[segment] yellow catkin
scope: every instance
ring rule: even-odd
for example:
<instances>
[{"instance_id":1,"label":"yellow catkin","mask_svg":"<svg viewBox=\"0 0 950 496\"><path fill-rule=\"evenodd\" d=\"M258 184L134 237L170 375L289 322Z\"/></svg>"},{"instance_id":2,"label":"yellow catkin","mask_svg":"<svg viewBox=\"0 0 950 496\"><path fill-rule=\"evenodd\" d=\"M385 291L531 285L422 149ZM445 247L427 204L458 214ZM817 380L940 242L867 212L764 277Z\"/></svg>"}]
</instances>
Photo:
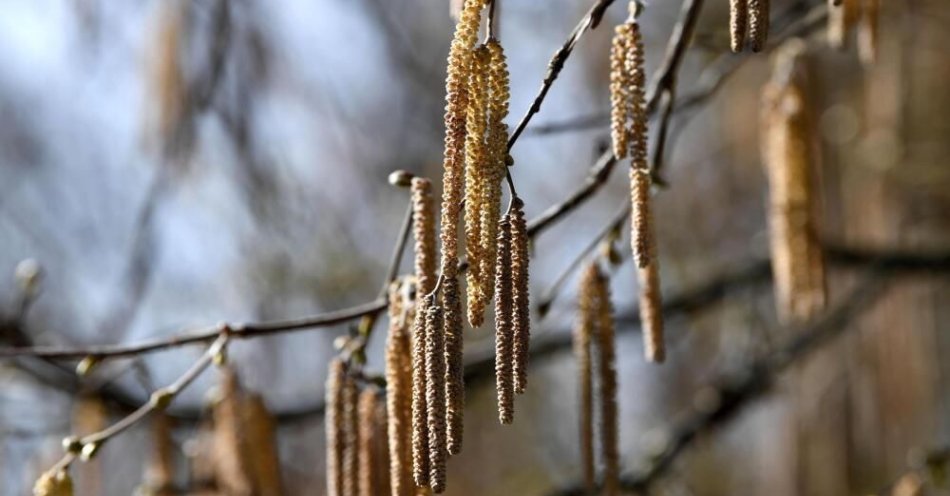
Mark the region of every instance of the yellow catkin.
<instances>
[{"instance_id":1,"label":"yellow catkin","mask_svg":"<svg viewBox=\"0 0 950 496\"><path fill-rule=\"evenodd\" d=\"M330 361L328 377L326 384L326 411L325 422L326 426L327 450L326 456L327 492L328 496L343 496L344 492L344 457L346 442L344 430L345 416L345 393L346 371L344 362L337 357Z\"/></svg>"},{"instance_id":2,"label":"yellow catkin","mask_svg":"<svg viewBox=\"0 0 950 496\"><path fill-rule=\"evenodd\" d=\"M613 151L616 158L621 159L627 157L629 146L629 132L627 128L627 122L629 118L629 91L631 86L630 73L625 70L625 62L628 51L628 47L633 35L632 31L634 27L630 22L616 26L612 42L609 62L610 66L610 74L611 132Z\"/></svg>"},{"instance_id":3,"label":"yellow catkin","mask_svg":"<svg viewBox=\"0 0 950 496\"><path fill-rule=\"evenodd\" d=\"M652 248L654 244L653 217L651 207L651 201L650 190L651 182L649 169L644 168L630 168L631 200L632 205L631 216L631 243L634 259L638 268L643 268L653 262L654 254Z\"/></svg>"},{"instance_id":4,"label":"yellow catkin","mask_svg":"<svg viewBox=\"0 0 950 496\"><path fill-rule=\"evenodd\" d=\"M432 305L426 309L425 319L426 333L426 356L425 361L426 383L426 400L428 408L427 424L428 428L428 446L430 471L429 484L434 492L439 493L444 491L446 483L446 460L447 456L445 378L445 344L443 330L444 311L437 305Z\"/></svg>"},{"instance_id":5,"label":"yellow catkin","mask_svg":"<svg viewBox=\"0 0 950 496\"><path fill-rule=\"evenodd\" d=\"M578 369L579 389L581 462L583 469L586 494L595 494L594 439L594 425L591 341L598 324L597 319L597 280L600 276L596 264L590 264L582 276L579 295L579 318L573 330L573 347Z\"/></svg>"},{"instance_id":6,"label":"yellow catkin","mask_svg":"<svg viewBox=\"0 0 950 496\"><path fill-rule=\"evenodd\" d=\"M628 107L627 114L630 120L628 131L630 147L631 166L638 169L647 169L647 127L648 117L645 110L646 102L645 94L646 80L644 65L644 51L638 22L628 22L629 30L629 39L627 43L627 50L624 61L624 69L627 74L627 103Z\"/></svg>"},{"instance_id":7,"label":"yellow catkin","mask_svg":"<svg viewBox=\"0 0 950 496\"><path fill-rule=\"evenodd\" d=\"M446 364L445 379L446 412L447 432L447 449L449 454L457 454L461 452L463 440L464 400L465 396L463 350L463 330L460 311L452 313L446 312L443 326L445 339L445 360ZM442 294L444 307L453 306L457 309L460 305L460 290L457 279L443 280Z\"/></svg>"},{"instance_id":8,"label":"yellow catkin","mask_svg":"<svg viewBox=\"0 0 950 496\"><path fill-rule=\"evenodd\" d=\"M510 424L513 420L513 400L514 386L512 366L513 350L512 289L511 217L509 213L503 217L499 226L497 257L498 274L496 279L495 302L495 342L496 352L495 361L497 402L499 419L502 424Z\"/></svg>"},{"instance_id":9,"label":"yellow catkin","mask_svg":"<svg viewBox=\"0 0 950 496\"><path fill-rule=\"evenodd\" d=\"M760 52L765 46L767 41L770 21L770 0L748 0L748 26L749 44L753 52Z\"/></svg>"},{"instance_id":10,"label":"yellow catkin","mask_svg":"<svg viewBox=\"0 0 950 496\"><path fill-rule=\"evenodd\" d=\"M428 308L435 306L434 296L426 295L420 299L416 311L416 315L413 326L412 345L412 443L413 475L415 483L420 486L427 486L429 482L430 465L428 443L429 436L428 429L427 377L426 370L426 345L428 329L426 325L426 314Z\"/></svg>"},{"instance_id":11,"label":"yellow catkin","mask_svg":"<svg viewBox=\"0 0 950 496\"><path fill-rule=\"evenodd\" d=\"M435 217L431 181L425 178L416 177L411 180L411 196L413 208L413 230L415 243L414 254L415 260L414 267L417 284L417 291L421 294L430 293L435 284L436 262Z\"/></svg>"},{"instance_id":12,"label":"yellow catkin","mask_svg":"<svg viewBox=\"0 0 950 496\"><path fill-rule=\"evenodd\" d=\"M490 53L489 72L489 83L490 87L488 143L490 159L490 172L482 201L485 206L482 211L482 245L483 255L481 263L483 297L486 303L493 299L496 274L496 249L502 189L502 182L506 174L508 129L504 121L508 113L510 96L508 67L503 49L496 39L491 39L486 43Z\"/></svg>"},{"instance_id":13,"label":"yellow catkin","mask_svg":"<svg viewBox=\"0 0 950 496\"><path fill-rule=\"evenodd\" d=\"M33 496L73 496L74 492L73 482L68 472L63 470L52 472L46 472L42 474L36 482L33 488Z\"/></svg>"},{"instance_id":14,"label":"yellow catkin","mask_svg":"<svg viewBox=\"0 0 950 496\"><path fill-rule=\"evenodd\" d=\"M411 496L414 485L412 478L412 411L413 407L412 346L409 332L410 316L406 310L401 289L397 283L390 288L389 299L389 330L387 338L385 361L389 456L390 462L390 484L393 496Z\"/></svg>"},{"instance_id":15,"label":"yellow catkin","mask_svg":"<svg viewBox=\"0 0 950 496\"><path fill-rule=\"evenodd\" d=\"M824 309L826 297L823 255L817 237L816 200L814 191L815 155L813 148L813 125L808 110L804 86L805 68L802 57L806 49L804 42L796 39L784 44L777 53L773 75L763 92L763 111L762 122L764 131L763 156L767 171L770 192L769 213L771 254L776 304L779 317L785 323L806 321Z\"/></svg>"},{"instance_id":16,"label":"yellow catkin","mask_svg":"<svg viewBox=\"0 0 950 496\"><path fill-rule=\"evenodd\" d=\"M879 27L880 0L863 0L857 34L859 59L865 64L872 64L876 62L878 49Z\"/></svg>"},{"instance_id":17,"label":"yellow catkin","mask_svg":"<svg viewBox=\"0 0 950 496\"><path fill-rule=\"evenodd\" d=\"M491 175L491 166L487 138L488 131L489 67L490 52L487 46L482 45L474 51L470 72L469 96L466 123L465 162L465 215L466 253L469 264L467 275L467 314L469 323L474 327L479 327L483 321L486 302L483 293L482 257L484 256L482 244L482 214L486 207L484 202Z\"/></svg>"},{"instance_id":18,"label":"yellow catkin","mask_svg":"<svg viewBox=\"0 0 950 496\"><path fill-rule=\"evenodd\" d=\"M615 333L608 281L602 274L598 273L596 285L597 308L596 312L597 324L597 336L596 341L599 351L599 366L597 367L599 382L600 430L600 446L604 469L602 494L606 496L617 495L619 488L618 414L617 399L617 377L615 359Z\"/></svg>"},{"instance_id":19,"label":"yellow catkin","mask_svg":"<svg viewBox=\"0 0 950 496\"><path fill-rule=\"evenodd\" d=\"M360 392L358 410L358 450L359 496L373 496L390 493L388 485L389 476L388 465L384 460L385 456L384 433L386 422L384 409L380 415L382 403L378 390L371 388L367 388Z\"/></svg>"},{"instance_id":20,"label":"yellow catkin","mask_svg":"<svg viewBox=\"0 0 950 496\"><path fill-rule=\"evenodd\" d=\"M460 205L463 199L465 170L464 156L466 116L468 101L467 87L469 81L472 51L476 42L481 16L486 0L468 0L463 7L451 46L448 61L446 87L445 136L443 170L443 190L441 218L442 266L443 277L447 277L449 263L458 259L458 232L460 217ZM450 276L455 277L453 268Z\"/></svg>"},{"instance_id":21,"label":"yellow catkin","mask_svg":"<svg viewBox=\"0 0 950 496\"><path fill-rule=\"evenodd\" d=\"M513 315L512 319L513 331L513 361L514 389L516 393L520 394L524 393L527 383L527 366L530 336L529 266L529 240L522 200L515 198L511 215L511 256Z\"/></svg>"},{"instance_id":22,"label":"yellow catkin","mask_svg":"<svg viewBox=\"0 0 950 496\"><path fill-rule=\"evenodd\" d=\"M744 46L748 21L748 0L730 0L730 47L733 53L741 52Z\"/></svg>"}]
</instances>

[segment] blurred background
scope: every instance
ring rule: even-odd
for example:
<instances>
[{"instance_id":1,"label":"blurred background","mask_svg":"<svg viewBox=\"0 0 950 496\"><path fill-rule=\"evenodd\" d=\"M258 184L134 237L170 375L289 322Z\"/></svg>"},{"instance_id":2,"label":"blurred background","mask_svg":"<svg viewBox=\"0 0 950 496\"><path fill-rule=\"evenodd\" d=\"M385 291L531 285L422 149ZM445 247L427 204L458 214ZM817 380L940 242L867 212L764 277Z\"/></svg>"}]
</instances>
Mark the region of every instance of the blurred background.
<instances>
[{"instance_id":1,"label":"blurred background","mask_svg":"<svg viewBox=\"0 0 950 496\"><path fill-rule=\"evenodd\" d=\"M0 0L0 338L5 346L122 343L167 336L193 326L299 317L370 301L379 290L407 202L407 192L387 185L387 174L398 168L441 181L445 61L453 29L448 0L133 0ZM871 308L856 316L842 335L787 369L769 391L695 439L650 490L669 495L838 495L883 492L933 449L950 443L950 339L950 281L945 270L897 274ZM821 158L822 236L838 245L902 253L950 251L950 5L944 0L883 1L877 63L861 64L851 41L844 51L828 48L824 23L803 32L809 42L810 94ZM771 69L768 54L728 55L727 2L709 0L678 78L681 97L730 67L719 91L673 117L663 176L670 186L655 196L664 294L673 297L768 258L767 193L759 146L760 91ZM708 302L668 316L669 359L662 367L644 363L635 317L636 285L631 263L615 268L611 282L618 322L621 467L634 474L669 447L676 419L708 404L711 382L782 346L789 336L777 323L767 276L734 285ZM138 358L109 361L81 379L73 371L75 364L22 357L0 361L0 495L25 495L39 474L60 458L62 436L102 429L146 400L151 390L174 380L197 358L200 348L179 348ZM465 452L450 460L448 495L545 494L580 481L575 369L568 345L532 360L528 392L518 399L514 426L497 424L491 374L469 381ZM608 142L607 53L614 25L626 17L625 3L617 1L598 28L584 37L515 150L512 173L530 218L574 192ZM326 366L346 325L233 343L230 360L245 390L259 393L272 415L283 494L317 495L325 493L322 403ZM169 412L170 444L155 443L159 423L144 422L108 443L94 461L73 468L79 495L147 494L158 452L170 458L176 494L208 494L201 465L222 374L210 370L176 400ZM591 4L585 0L500 0L499 33L511 67L513 126L533 100L550 58ZM531 278L535 301L607 223L629 192L623 165L593 199L535 239ZM659 64L682 2L652 0L641 17L650 75ZM533 320L536 342L563 342L576 316L574 280L569 280L544 318ZM861 267L829 266L830 301L837 302L862 280ZM823 1L774 0L772 9L777 31ZM467 334L468 360L485 358L493 346L490 323ZM369 369L382 370L382 331L369 347Z\"/></svg>"}]
</instances>

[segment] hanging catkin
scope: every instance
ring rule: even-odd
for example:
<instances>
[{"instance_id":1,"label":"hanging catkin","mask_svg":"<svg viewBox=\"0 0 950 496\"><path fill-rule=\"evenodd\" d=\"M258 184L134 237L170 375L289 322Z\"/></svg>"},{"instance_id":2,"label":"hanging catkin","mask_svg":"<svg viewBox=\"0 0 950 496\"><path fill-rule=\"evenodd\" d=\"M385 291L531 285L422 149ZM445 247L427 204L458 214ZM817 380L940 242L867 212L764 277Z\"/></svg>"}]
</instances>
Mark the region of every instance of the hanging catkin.
<instances>
[{"instance_id":1,"label":"hanging catkin","mask_svg":"<svg viewBox=\"0 0 950 496\"><path fill-rule=\"evenodd\" d=\"M388 482L389 478L388 463L384 460L386 452L384 443L385 435L385 410L379 410L383 403L377 389L367 388L360 393L358 407L358 452L359 496L373 496L383 494L390 494Z\"/></svg>"},{"instance_id":2,"label":"hanging catkin","mask_svg":"<svg viewBox=\"0 0 950 496\"><path fill-rule=\"evenodd\" d=\"M635 26L631 23L625 23L615 27L615 35L612 41L610 56L610 84L611 114L611 133L614 156L618 159L624 158L628 155L629 143L629 135L627 124L629 117L629 90L632 86L631 74L625 70L625 65L629 42L633 39Z\"/></svg>"},{"instance_id":3,"label":"hanging catkin","mask_svg":"<svg viewBox=\"0 0 950 496\"><path fill-rule=\"evenodd\" d=\"M597 280L600 276L596 264L591 264L584 272L581 281L579 296L579 317L573 331L573 347L578 369L580 400L580 436L581 456L586 494L594 494L595 490L593 388L592 375L591 340L598 324Z\"/></svg>"},{"instance_id":4,"label":"hanging catkin","mask_svg":"<svg viewBox=\"0 0 950 496\"><path fill-rule=\"evenodd\" d=\"M863 0L857 34L859 59L865 64L872 64L877 60L879 29L879 22L880 0Z\"/></svg>"},{"instance_id":5,"label":"hanging catkin","mask_svg":"<svg viewBox=\"0 0 950 496\"><path fill-rule=\"evenodd\" d=\"M835 6L829 6L828 17L827 32L828 42L831 47L839 49L844 49L847 45L848 38L856 23L863 17L862 8L862 0L843 0Z\"/></svg>"},{"instance_id":6,"label":"hanging catkin","mask_svg":"<svg viewBox=\"0 0 950 496\"><path fill-rule=\"evenodd\" d=\"M330 361L328 377L326 384L326 415L325 419L327 443L326 465L327 469L327 496L344 496L344 456L346 444L344 426L346 413L345 396L346 371L344 362L337 357Z\"/></svg>"},{"instance_id":7,"label":"hanging catkin","mask_svg":"<svg viewBox=\"0 0 950 496\"><path fill-rule=\"evenodd\" d=\"M648 361L659 363L665 361L665 349L662 310L661 291L659 280L659 273L658 262L655 261L645 267L637 269L640 288L639 301L639 308L640 318L644 339L644 345L645 355Z\"/></svg>"},{"instance_id":8,"label":"hanging catkin","mask_svg":"<svg viewBox=\"0 0 950 496\"><path fill-rule=\"evenodd\" d=\"M496 389L499 419L502 424L510 424L513 420L513 400L514 386L512 366L513 358L512 285L511 220L510 214L506 214L502 219L499 226L497 257L497 265L498 271L496 280L495 301L495 355Z\"/></svg>"},{"instance_id":9,"label":"hanging catkin","mask_svg":"<svg viewBox=\"0 0 950 496\"><path fill-rule=\"evenodd\" d=\"M344 377L343 393L344 411L342 430L344 439L343 470L343 495L357 495L359 482L358 461L358 397L359 393L356 381L347 373Z\"/></svg>"},{"instance_id":10,"label":"hanging catkin","mask_svg":"<svg viewBox=\"0 0 950 496\"><path fill-rule=\"evenodd\" d=\"M733 53L741 52L743 48L747 30L748 18L748 0L730 0L729 7L730 5L730 47Z\"/></svg>"},{"instance_id":11,"label":"hanging catkin","mask_svg":"<svg viewBox=\"0 0 950 496\"><path fill-rule=\"evenodd\" d=\"M461 312L455 312L450 315L446 312L444 325L446 373L445 371L445 385L447 434L447 449L449 454L457 454L461 452L463 439L464 402L465 387L464 382L463 339L461 316ZM460 290L457 278L443 281L442 293L444 305L460 306ZM457 319L452 322L448 319Z\"/></svg>"},{"instance_id":12,"label":"hanging catkin","mask_svg":"<svg viewBox=\"0 0 950 496\"><path fill-rule=\"evenodd\" d=\"M753 52L759 52L764 48L767 41L770 21L770 0L748 0L748 26L749 44Z\"/></svg>"},{"instance_id":13,"label":"hanging catkin","mask_svg":"<svg viewBox=\"0 0 950 496\"><path fill-rule=\"evenodd\" d=\"M597 369L599 382L600 430L600 444L604 466L603 487L603 495L612 496L618 493L619 473L617 390L617 375L615 365L615 336L610 293L607 279L598 270L596 281L596 301L597 337L596 342L599 349L599 365Z\"/></svg>"},{"instance_id":14,"label":"hanging catkin","mask_svg":"<svg viewBox=\"0 0 950 496\"><path fill-rule=\"evenodd\" d=\"M434 492L439 493L444 492L446 481L446 469L447 447L446 433L445 358L445 345L443 331L443 311L438 305L433 305L426 308L425 321L426 332L425 361L426 385L426 399L428 410L427 424L428 428L428 445L430 472L429 484Z\"/></svg>"},{"instance_id":15,"label":"hanging catkin","mask_svg":"<svg viewBox=\"0 0 950 496\"><path fill-rule=\"evenodd\" d=\"M413 208L413 228L415 244L414 251L414 267L418 293L423 295L431 292L435 284L436 262L435 219L434 206L431 181L425 178L416 177L411 180L411 197Z\"/></svg>"},{"instance_id":16,"label":"hanging catkin","mask_svg":"<svg viewBox=\"0 0 950 496\"><path fill-rule=\"evenodd\" d=\"M764 130L763 157L767 170L770 194L769 210L770 236L775 295L779 317L784 322L798 322L807 320L823 309L825 302L825 289L823 255L817 239L816 204L813 188L816 155L812 148L813 125L808 110L804 88L805 68L802 58L806 48L803 41L796 39L785 43L776 54L773 76L763 91L763 113L762 122Z\"/></svg>"},{"instance_id":17,"label":"hanging catkin","mask_svg":"<svg viewBox=\"0 0 950 496\"><path fill-rule=\"evenodd\" d=\"M386 348L386 389L390 469L392 496L411 496L414 486L412 479L412 437L413 387L412 344L409 332L410 316L404 304L403 292L397 282L390 286L389 297L389 329ZM417 245L417 254L420 252Z\"/></svg>"},{"instance_id":18,"label":"hanging catkin","mask_svg":"<svg viewBox=\"0 0 950 496\"><path fill-rule=\"evenodd\" d=\"M526 222L523 209L524 205L520 198L514 198L511 214L511 259L512 285L512 299L513 355L512 370L514 377L514 389L516 393L521 394L525 392L527 381L527 365L530 336L529 268L529 241Z\"/></svg>"},{"instance_id":19,"label":"hanging catkin","mask_svg":"<svg viewBox=\"0 0 950 496\"><path fill-rule=\"evenodd\" d=\"M465 214L466 252L469 264L467 275L467 314L469 323L474 327L479 327L483 321L486 302L483 289L484 281L482 260L485 255L482 242L482 215L487 206L485 202L492 173L487 138L488 129L489 67L490 52L487 46L483 45L474 50L471 63L467 113L465 150L466 156L465 171L466 175L465 188Z\"/></svg>"},{"instance_id":20,"label":"hanging catkin","mask_svg":"<svg viewBox=\"0 0 950 496\"><path fill-rule=\"evenodd\" d=\"M412 390L412 441L413 475L416 484L420 486L427 486L429 482L430 465L428 443L429 436L428 425L427 381L426 364L426 346L429 328L426 324L427 309L435 306L435 297L430 294L419 299L420 304L416 308L412 339L412 375L413 379Z\"/></svg>"}]
</instances>

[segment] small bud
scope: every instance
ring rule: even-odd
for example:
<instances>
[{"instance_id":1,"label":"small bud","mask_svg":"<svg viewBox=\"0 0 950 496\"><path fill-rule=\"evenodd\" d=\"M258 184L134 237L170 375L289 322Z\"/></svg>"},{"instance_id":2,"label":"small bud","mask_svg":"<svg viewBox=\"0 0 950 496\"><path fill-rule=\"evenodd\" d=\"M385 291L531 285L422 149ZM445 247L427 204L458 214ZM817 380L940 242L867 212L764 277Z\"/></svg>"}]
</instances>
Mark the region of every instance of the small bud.
<instances>
[{"instance_id":1,"label":"small bud","mask_svg":"<svg viewBox=\"0 0 950 496\"><path fill-rule=\"evenodd\" d=\"M101 362L101 358L91 355L83 358L77 365L75 370L77 375L80 377L85 377L89 375Z\"/></svg>"},{"instance_id":2,"label":"small bud","mask_svg":"<svg viewBox=\"0 0 950 496\"><path fill-rule=\"evenodd\" d=\"M334 349L341 350L345 348L350 340L349 336L341 335L334 339L333 344Z\"/></svg>"},{"instance_id":3,"label":"small bud","mask_svg":"<svg viewBox=\"0 0 950 496\"><path fill-rule=\"evenodd\" d=\"M157 390L152 393L150 400L153 405L159 410L164 410L171 402L174 396L172 392L166 388L162 388Z\"/></svg>"},{"instance_id":4,"label":"small bud","mask_svg":"<svg viewBox=\"0 0 950 496\"><path fill-rule=\"evenodd\" d=\"M505 157L505 165L511 167L509 166L514 166L515 162L513 158L509 153Z\"/></svg>"},{"instance_id":5,"label":"small bud","mask_svg":"<svg viewBox=\"0 0 950 496\"><path fill-rule=\"evenodd\" d=\"M216 351L212 356L212 360L215 366L220 367L227 365L228 359L227 352L227 348L222 348Z\"/></svg>"},{"instance_id":6,"label":"small bud","mask_svg":"<svg viewBox=\"0 0 950 496\"><path fill-rule=\"evenodd\" d=\"M18 263L15 269L15 279L20 286L21 290L28 294L35 294L42 278L42 268L36 260L27 258Z\"/></svg>"},{"instance_id":7,"label":"small bud","mask_svg":"<svg viewBox=\"0 0 950 496\"><path fill-rule=\"evenodd\" d=\"M388 175L388 181L391 185L399 187L409 187L414 176L407 171L403 170L397 170Z\"/></svg>"},{"instance_id":8,"label":"small bud","mask_svg":"<svg viewBox=\"0 0 950 496\"><path fill-rule=\"evenodd\" d=\"M67 436L62 441L62 445L65 452L72 454L77 454L81 451L83 446L78 437L74 436Z\"/></svg>"},{"instance_id":9,"label":"small bud","mask_svg":"<svg viewBox=\"0 0 950 496\"><path fill-rule=\"evenodd\" d=\"M94 458L98 452L101 446L101 442L91 442L84 444L81 451L80 458L83 461L88 461Z\"/></svg>"}]
</instances>

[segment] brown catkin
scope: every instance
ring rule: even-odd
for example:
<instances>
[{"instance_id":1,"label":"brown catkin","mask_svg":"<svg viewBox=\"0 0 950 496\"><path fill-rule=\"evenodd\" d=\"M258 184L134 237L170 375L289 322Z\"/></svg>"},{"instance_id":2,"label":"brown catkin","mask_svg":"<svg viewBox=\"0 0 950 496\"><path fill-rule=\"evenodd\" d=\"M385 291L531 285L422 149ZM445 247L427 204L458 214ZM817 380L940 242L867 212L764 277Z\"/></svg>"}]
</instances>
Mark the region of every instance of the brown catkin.
<instances>
[{"instance_id":1,"label":"brown catkin","mask_svg":"<svg viewBox=\"0 0 950 496\"><path fill-rule=\"evenodd\" d=\"M805 68L802 57L807 47L802 40L795 39L784 44L777 53L773 75L763 92L763 111L762 122L764 130L763 159L766 165L770 194L769 211L770 239L776 304L780 319L785 323L806 321L824 308L826 297L823 255L817 236L816 200L814 190L815 158L812 139L814 133L804 89Z\"/></svg>"},{"instance_id":2,"label":"brown catkin","mask_svg":"<svg viewBox=\"0 0 950 496\"><path fill-rule=\"evenodd\" d=\"M482 291L485 302L491 301L494 296L494 288L497 269L496 262L497 239L500 214L500 203L502 191L502 182L506 174L508 152L507 147L508 129L503 119L508 115L510 95L508 67L503 49L496 39L491 39L486 43L490 53L489 72L489 84L491 91L489 102L489 130L488 143L490 159L490 174L482 201L485 206L482 212L482 244L483 256L481 261Z\"/></svg>"},{"instance_id":3,"label":"brown catkin","mask_svg":"<svg viewBox=\"0 0 950 496\"><path fill-rule=\"evenodd\" d=\"M463 329L460 311L452 313L446 313L444 322L445 350L445 385L447 434L447 447L448 453L453 455L461 452L463 440L464 398L465 392L463 354ZM443 281L442 294L443 307L453 306L457 309L460 305L460 290L457 278Z\"/></svg>"},{"instance_id":4,"label":"brown catkin","mask_svg":"<svg viewBox=\"0 0 950 496\"><path fill-rule=\"evenodd\" d=\"M417 284L417 290L419 294L427 294L433 289L436 279L436 261L435 216L431 181L425 178L416 177L411 180L411 194L413 209L413 230L415 243L414 252L415 261L414 267Z\"/></svg>"},{"instance_id":5,"label":"brown catkin","mask_svg":"<svg viewBox=\"0 0 950 496\"><path fill-rule=\"evenodd\" d=\"M380 416L380 407L382 402L377 390L372 388L366 388L359 394L358 413L358 452L359 496L371 496L390 493L385 489L388 484L388 466L382 462L385 452L380 440L384 439L385 412Z\"/></svg>"},{"instance_id":6,"label":"brown catkin","mask_svg":"<svg viewBox=\"0 0 950 496\"><path fill-rule=\"evenodd\" d=\"M596 312L597 326L597 337L596 342L599 349L599 365L597 369L599 380L600 428L600 444L604 469L602 494L609 496L617 494L619 487L618 415L617 398L617 377L615 359L615 334L608 279L598 272L596 282L597 308Z\"/></svg>"},{"instance_id":7,"label":"brown catkin","mask_svg":"<svg viewBox=\"0 0 950 496\"><path fill-rule=\"evenodd\" d=\"M472 57L469 82L465 150L466 157L465 170L465 228L466 240L465 244L469 267L467 274L467 314L469 323L474 327L479 327L483 323L486 301L483 290L482 259L484 255L482 243L482 214L487 206L484 202L492 175L487 138L488 131L489 67L490 52L486 45L476 48Z\"/></svg>"},{"instance_id":8,"label":"brown catkin","mask_svg":"<svg viewBox=\"0 0 950 496\"><path fill-rule=\"evenodd\" d=\"M326 465L327 481L327 496L343 496L344 492L344 457L346 442L344 430L345 416L345 392L346 372L344 362L337 357L330 361L325 393L326 413L325 419L327 443Z\"/></svg>"},{"instance_id":9,"label":"brown catkin","mask_svg":"<svg viewBox=\"0 0 950 496\"><path fill-rule=\"evenodd\" d=\"M393 284L390 289L389 298L389 333L387 337L386 354L385 358L389 456L390 462L390 484L393 496L409 496L413 493L414 484L412 480L412 442L413 384L412 345L409 330L410 315L406 310L402 293L398 284Z\"/></svg>"},{"instance_id":10,"label":"brown catkin","mask_svg":"<svg viewBox=\"0 0 950 496\"><path fill-rule=\"evenodd\" d=\"M647 361L662 363L665 359L665 349L661 291L659 279L659 270L658 261L654 259L650 264L643 268L637 269L640 288L639 301L639 310L644 342L644 350Z\"/></svg>"},{"instance_id":11,"label":"brown catkin","mask_svg":"<svg viewBox=\"0 0 950 496\"><path fill-rule=\"evenodd\" d=\"M645 59L641 33L637 21L627 23L630 27L630 38L627 44L627 50L624 62L624 69L627 73L629 83L627 88L628 98L628 114L630 119L629 134L631 166L638 169L647 169L647 129L648 117L646 111L646 99L645 94L646 80L644 64Z\"/></svg>"},{"instance_id":12,"label":"brown catkin","mask_svg":"<svg viewBox=\"0 0 950 496\"><path fill-rule=\"evenodd\" d=\"M770 0L748 0L749 44L753 52L759 52L764 48L767 41L770 21Z\"/></svg>"},{"instance_id":13,"label":"brown catkin","mask_svg":"<svg viewBox=\"0 0 950 496\"><path fill-rule=\"evenodd\" d=\"M629 133L626 126L629 118L629 90L631 86L630 73L625 70L625 62L630 42L633 35L632 30L634 26L630 23L625 23L615 27L615 34L612 40L609 62L610 66L610 75L611 129L611 133L614 156L619 159L627 157L629 144Z\"/></svg>"},{"instance_id":14,"label":"brown catkin","mask_svg":"<svg viewBox=\"0 0 950 496\"><path fill-rule=\"evenodd\" d=\"M863 0L857 34L859 59L865 64L869 65L875 63L877 59L879 31L879 22L880 0Z\"/></svg>"},{"instance_id":15,"label":"brown catkin","mask_svg":"<svg viewBox=\"0 0 950 496\"><path fill-rule=\"evenodd\" d=\"M443 278L449 273L448 264L458 259L458 232L460 217L460 205L464 196L466 113L468 102L468 89L472 52L477 39L477 33L482 10L487 0L467 0L462 10L449 53L446 84L446 108L444 121L446 130L444 146L443 177L443 190L441 220L442 266ZM454 268L450 274L455 277Z\"/></svg>"},{"instance_id":16,"label":"brown catkin","mask_svg":"<svg viewBox=\"0 0 950 496\"><path fill-rule=\"evenodd\" d=\"M513 359L512 370L514 377L514 391L519 394L524 393L527 383L527 366L530 336L529 266L529 240L522 201L515 197L511 215L511 259L513 315L512 319L513 333Z\"/></svg>"},{"instance_id":17,"label":"brown catkin","mask_svg":"<svg viewBox=\"0 0 950 496\"><path fill-rule=\"evenodd\" d=\"M513 398L514 386L512 370L513 354L512 289L511 218L509 213L502 218L499 228L497 255L497 272L495 295L495 349L496 389L499 419L502 424L510 424L513 420Z\"/></svg>"},{"instance_id":18,"label":"brown catkin","mask_svg":"<svg viewBox=\"0 0 950 496\"><path fill-rule=\"evenodd\" d=\"M343 459L343 495L357 495L359 484L358 457L358 401L359 391L355 380L350 376L346 374L343 389L344 414L342 430L345 445Z\"/></svg>"},{"instance_id":19,"label":"brown catkin","mask_svg":"<svg viewBox=\"0 0 950 496\"><path fill-rule=\"evenodd\" d=\"M428 408L427 424L428 428L428 444L430 471L429 480L430 486L434 492L439 493L444 492L446 481L446 460L447 456L445 382L445 344L443 330L443 311L438 305L432 305L426 309L425 319L426 335L426 356L425 361L426 383L426 400Z\"/></svg>"},{"instance_id":20,"label":"brown catkin","mask_svg":"<svg viewBox=\"0 0 950 496\"><path fill-rule=\"evenodd\" d=\"M597 325L597 280L600 276L596 264L590 264L582 276L579 297L579 318L573 330L573 347L578 369L580 416L580 436L581 456L586 494L594 494L595 490L593 385L592 378L591 341Z\"/></svg>"},{"instance_id":21,"label":"brown catkin","mask_svg":"<svg viewBox=\"0 0 950 496\"><path fill-rule=\"evenodd\" d=\"M426 348L428 329L426 322L427 309L435 306L435 300L433 295L427 295L418 300L420 304L416 308L412 339L412 439L413 475L416 485L425 486L429 484L430 465L428 443L429 436L428 429L427 377L426 370Z\"/></svg>"},{"instance_id":22,"label":"brown catkin","mask_svg":"<svg viewBox=\"0 0 950 496\"><path fill-rule=\"evenodd\" d=\"M748 20L748 0L730 0L730 47L733 53L737 53L741 52L744 46L746 35Z\"/></svg>"},{"instance_id":23,"label":"brown catkin","mask_svg":"<svg viewBox=\"0 0 950 496\"><path fill-rule=\"evenodd\" d=\"M654 257L653 248L654 243L653 218L651 208L650 186L651 182L649 170L644 168L631 168L630 173L632 210L631 215L631 243L633 255L638 268L644 268L652 262Z\"/></svg>"}]
</instances>

